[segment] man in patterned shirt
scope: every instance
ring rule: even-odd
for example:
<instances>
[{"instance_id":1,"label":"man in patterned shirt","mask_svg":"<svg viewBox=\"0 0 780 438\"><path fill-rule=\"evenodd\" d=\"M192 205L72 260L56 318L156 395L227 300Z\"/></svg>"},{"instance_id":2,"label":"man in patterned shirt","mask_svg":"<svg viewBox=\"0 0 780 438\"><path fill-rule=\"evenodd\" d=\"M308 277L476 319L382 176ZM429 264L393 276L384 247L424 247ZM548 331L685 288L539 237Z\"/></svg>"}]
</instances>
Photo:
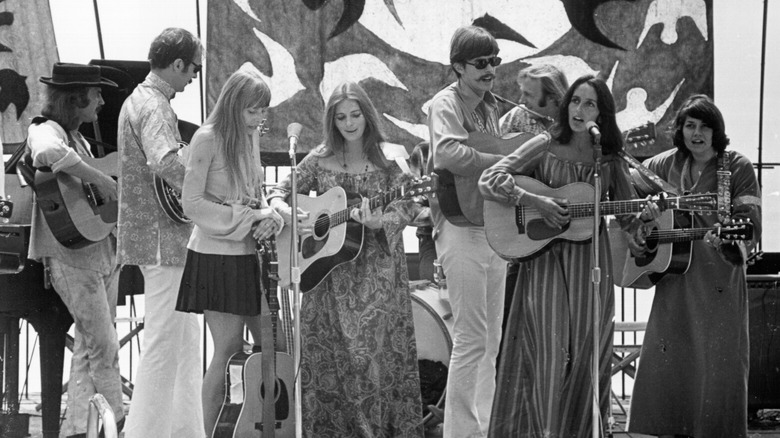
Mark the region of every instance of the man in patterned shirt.
<instances>
[{"instance_id":1,"label":"man in patterned shirt","mask_svg":"<svg viewBox=\"0 0 780 438\"><path fill-rule=\"evenodd\" d=\"M153 40L149 52L151 72L124 102L119 118L118 146L121 159L119 193L120 208L118 227L118 263L125 265L138 265L144 277L145 331L141 358L125 433L126 438L168 437L201 438L205 436L202 408L200 401L202 381L201 357L199 345L200 329L196 315L174 311L186 255L186 245L193 226L169 219L156 200L154 175L158 175L172 188L181 191L185 167L178 154L181 137L170 101L177 92L182 92L201 70L202 44L193 34L183 29L169 27Z\"/></svg>"}]
</instances>

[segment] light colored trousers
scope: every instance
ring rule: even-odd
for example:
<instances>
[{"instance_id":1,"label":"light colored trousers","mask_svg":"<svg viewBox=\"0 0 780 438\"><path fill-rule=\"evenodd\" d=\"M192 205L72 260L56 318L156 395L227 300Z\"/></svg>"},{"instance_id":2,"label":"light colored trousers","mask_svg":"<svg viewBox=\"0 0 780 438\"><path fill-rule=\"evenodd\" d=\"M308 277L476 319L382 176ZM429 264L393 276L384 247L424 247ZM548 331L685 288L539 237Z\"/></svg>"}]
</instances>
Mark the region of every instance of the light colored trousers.
<instances>
[{"instance_id":1,"label":"light colored trousers","mask_svg":"<svg viewBox=\"0 0 780 438\"><path fill-rule=\"evenodd\" d=\"M139 369L136 376L134 390L125 431L125 438L169 438L201 438L205 436L201 399L202 371L200 344L200 329L196 314L175 311L175 305L184 268L167 266L140 266L144 279L144 300L145 306L143 339Z\"/></svg>"},{"instance_id":2,"label":"light colored trousers","mask_svg":"<svg viewBox=\"0 0 780 438\"><path fill-rule=\"evenodd\" d=\"M439 260L443 266L453 315L453 328L454 336L446 392L443 437L448 438L487 437L496 383L496 359L500 346L507 262L499 257L488 245L483 227L457 227L444 220L439 228L435 243Z\"/></svg>"},{"instance_id":3,"label":"light colored trousers","mask_svg":"<svg viewBox=\"0 0 780 438\"><path fill-rule=\"evenodd\" d=\"M48 258L46 262L50 270L53 287L65 304L74 320L75 326L74 345L68 387L67 410L66 419L61 428L61 435L65 436L86 433L89 404L89 399L97 392L104 396L114 412L115 420L118 421L124 417L118 356L119 345L114 323L117 299L119 271L118 267L107 275L91 270L76 268L65 264L54 258Z\"/></svg>"}]
</instances>

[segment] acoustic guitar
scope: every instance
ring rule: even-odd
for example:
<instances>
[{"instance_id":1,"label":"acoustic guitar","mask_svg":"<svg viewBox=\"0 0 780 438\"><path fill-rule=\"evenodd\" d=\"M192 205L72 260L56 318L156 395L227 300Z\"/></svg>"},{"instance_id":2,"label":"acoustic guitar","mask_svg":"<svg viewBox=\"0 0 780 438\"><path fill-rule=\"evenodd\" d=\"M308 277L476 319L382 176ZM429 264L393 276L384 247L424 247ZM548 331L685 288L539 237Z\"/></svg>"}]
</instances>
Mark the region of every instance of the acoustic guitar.
<instances>
[{"instance_id":1,"label":"acoustic guitar","mask_svg":"<svg viewBox=\"0 0 780 438\"><path fill-rule=\"evenodd\" d=\"M469 176L454 175L448 169L436 168L435 172L439 177L439 183L436 195L436 200L442 213L448 221L457 226L484 225L482 206L478 204L463 202L467 193L472 193L479 181L481 174ZM469 134L469 138L463 143L479 152L505 156L510 154L527 141L536 135L531 133L509 133L499 138L478 131ZM652 144L656 137L656 128L654 123L648 122L638 127L625 131L623 135L625 144L645 145Z\"/></svg>"},{"instance_id":2,"label":"acoustic guitar","mask_svg":"<svg viewBox=\"0 0 780 438\"><path fill-rule=\"evenodd\" d=\"M489 200L485 200L485 230L488 242L495 252L503 257L522 260L531 258L557 240L584 241L592 237L593 227L592 218L596 209L593 202L595 189L592 185L583 182L571 183L555 190L533 178L515 174L515 184L530 193L557 198L569 199L568 209L571 221L562 228L554 228L547 225L539 211L531 207ZM697 194L677 197L659 197L657 203L661 209L676 209L696 211L717 211L717 194ZM623 215L641 212L648 201L644 199L620 201L605 201L599 203L601 215Z\"/></svg>"},{"instance_id":3,"label":"acoustic guitar","mask_svg":"<svg viewBox=\"0 0 780 438\"><path fill-rule=\"evenodd\" d=\"M610 238L613 269L613 281L617 286L647 289L654 286L667 274L685 274L690 267L693 241L700 240L710 231L723 240L733 242L750 240L753 236L753 224L747 221L736 221L719 227L701 228L693 228L689 212L667 210L655 222L653 227L646 237L648 252L639 257L634 257L628 248L628 235L615 223L610 223L608 230Z\"/></svg>"},{"instance_id":4,"label":"acoustic guitar","mask_svg":"<svg viewBox=\"0 0 780 438\"><path fill-rule=\"evenodd\" d=\"M108 236L116 225L118 213L118 200L107 201L93 184L87 183L78 178L63 172L48 172L37 170L34 177L38 205L52 233L59 243L71 249L81 248L100 241ZM82 157L83 161L107 175L116 178L118 174L118 161L116 152L100 158Z\"/></svg>"},{"instance_id":5,"label":"acoustic guitar","mask_svg":"<svg viewBox=\"0 0 780 438\"><path fill-rule=\"evenodd\" d=\"M480 173L470 176L456 175L444 168L437 168L433 171L438 177L438 184L435 198L432 202L438 204L442 213L448 221L457 226L483 225L483 221L481 205L474 205L462 199L466 194L474 191L481 175ZM535 135L531 133L510 133L500 138L478 131L469 133L469 138L463 143L479 152L505 156L511 153Z\"/></svg>"},{"instance_id":6,"label":"acoustic guitar","mask_svg":"<svg viewBox=\"0 0 780 438\"><path fill-rule=\"evenodd\" d=\"M352 210L362 201L360 195L346 192L342 187L334 187L318 197L310 197L303 195L297 195L297 204L300 209L309 212L309 218L302 225L312 227L313 234L299 239L298 257L301 274L300 290L307 293L314 288L336 267L356 258L363 244L365 226L350 219ZM437 175L426 175L400 187L394 188L370 198L369 205L371 209L386 205L397 199L409 198L423 194L435 192L437 185ZM278 238L281 256L279 260L280 270L280 283L282 287L290 286L291 227L285 226Z\"/></svg>"},{"instance_id":7,"label":"acoustic guitar","mask_svg":"<svg viewBox=\"0 0 780 438\"><path fill-rule=\"evenodd\" d=\"M230 358L226 369L225 380L226 394L211 438L242 438L273 437L290 438L295 436L294 393L294 382L295 372L293 356L289 353L291 346L291 334L287 333L287 352L277 352L275 348L279 304L277 296L278 280L278 265L275 239L273 237L258 244L257 257L262 264L263 276L262 280L267 296L269 314L260 317L270 319L271 333L262 332L261 348L255 345L251 350L236 353ZM282 313L283 317L287 316L286 309ZM282 288L282 294L288 293Z\"/></svg>"}]
</instances>

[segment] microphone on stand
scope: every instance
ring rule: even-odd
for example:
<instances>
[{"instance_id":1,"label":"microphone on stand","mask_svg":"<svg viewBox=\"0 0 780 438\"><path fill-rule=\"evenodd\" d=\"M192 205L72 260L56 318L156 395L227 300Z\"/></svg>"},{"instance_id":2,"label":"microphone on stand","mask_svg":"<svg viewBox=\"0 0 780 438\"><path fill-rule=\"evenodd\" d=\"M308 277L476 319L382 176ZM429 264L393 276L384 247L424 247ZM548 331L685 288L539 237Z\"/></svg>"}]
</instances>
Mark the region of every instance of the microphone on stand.
<instances>
[{"instance_id":1,"label":"microphone on stand","mask_svg":"<svg viewBox=\"0 0 780 438\"><path fill-rule=\"evenodd\" d=\"M301 124L296 122L290 123L287 128L287 134L289 142L289 154L291 157L295 155L296 148L298 139L303 128Z\"/></svg>"},{"instance_id":2,"label":"microphone on stand","mask_svg":"<svg viewBox=\"0 0 780 438\"><path fill-rule=\"evenodd\" d=\"M588 132L591 136L593 145L596 145L600 143L601 135L599 127L595 122L589 121L586 125ZM288 130L289 133L289 127Z\"/></svg>"}]
</instances>

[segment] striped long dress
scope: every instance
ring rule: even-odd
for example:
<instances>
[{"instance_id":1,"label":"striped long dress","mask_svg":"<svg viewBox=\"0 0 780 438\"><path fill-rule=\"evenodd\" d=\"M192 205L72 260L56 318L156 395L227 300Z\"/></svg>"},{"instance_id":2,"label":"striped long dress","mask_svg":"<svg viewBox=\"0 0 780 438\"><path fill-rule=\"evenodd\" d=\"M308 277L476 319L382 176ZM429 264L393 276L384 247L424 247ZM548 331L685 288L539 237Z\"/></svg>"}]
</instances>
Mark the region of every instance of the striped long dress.
<instances>
[{"instance_id":1,"label":"striped long dress","mask_svg":"<svg viewBox=\"0 0 780 438\"><path fill-rule=\"evenodd\" d=\"M591 368L593 344L593 299L591 279L591 242L559 241L532 259L521 263L518 279L503 341L500 365L490 427L490 437L590 437L592 422L592 385ZM532 140L489 170L482 178L483 190L487 197L501 198L502 191L497 182L501 173L530 175L555 189L573 182L593 182L594 164L560 159L549 150L549 143L543 135ZM599 388L601 419L605 418L609 399L614 306L614 290L611 274L611 260L606 232L601 232L599 241L602 278L600 285ZM603 200L609 190L613 199L629 199L633 193L627 178L627 168L618 160L605 157L602 167Z\"/></svg>"}]
</instances>

